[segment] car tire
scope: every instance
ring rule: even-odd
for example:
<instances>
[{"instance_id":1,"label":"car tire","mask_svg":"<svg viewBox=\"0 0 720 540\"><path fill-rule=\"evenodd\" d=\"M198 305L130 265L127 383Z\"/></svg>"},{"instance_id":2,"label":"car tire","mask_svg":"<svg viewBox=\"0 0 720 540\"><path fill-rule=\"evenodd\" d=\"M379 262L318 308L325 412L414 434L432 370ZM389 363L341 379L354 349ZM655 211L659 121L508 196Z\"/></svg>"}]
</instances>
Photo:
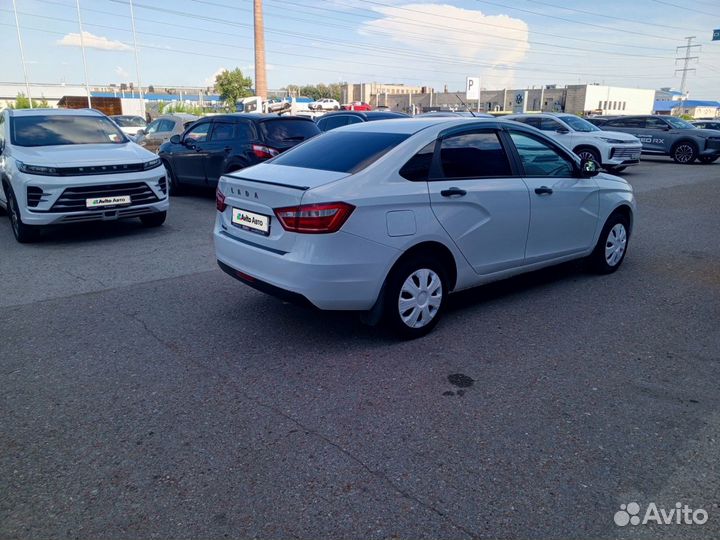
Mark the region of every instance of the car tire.
<instances>
[{"instance_id":1,"label":"car tire","mask_svg":"<svg viewBox=\"0 0 720 540\"><path fill-rule=\"evenodd\" d=\"M595 248L589 259L590 265L595 272L601 274L609 274L618 270L624 260L626 254L630 236L629 221L627 217L621 213L615 212L607 220L601 232Z\"/></svg>"},{"instance_id":2,"label":"car tire","mask_svg":"<svg viewBox=\"0 0 720 540\"><path fill-rule=\"evenodd\" d=\"M435 259L426 255L420 255L400 261L393 269L388 277L385 288L384 315L386 322L396 335L404 339L414 339L428 334L437 324L444 309L449 291L446 269Z\"/></svg>"},{"instance_id":3,"label":"car tire","mask_svg":"<svg viewBox=\"0 0 720 540\"><path fill-rule=\"evenodd\" d=\"M582 159L591 159L596 162L598 166L602 166L600 155L596 149L588 147L581 147L574 152Z\"/></svg>"},{"instance_id":4,"label":"car tire","mask_svg":"<svg viewBox=\"0 0 720 540\"><path fill-rule=\"evenodd\" d=\"M185 194L185 188L179 182L170 165L167 161L163 160L163 163L166 169L169 182L169 194L172 196L180 196Z\"/></svg>"},{"instance_id":5,"label":"car tire","mask_svg":"<svg viewBox=\"0 0 720 540\"><path fill-rule=\"evenodd\" d=\"M23 223L21 217L18 205L13 192L11 188L7 188L7 211L13 233L18 243L31 243L37 241L40 235L40 227L28 225Z\"/></svg>"},{"instance_id":6,"label":"car tire","mask_svg":"<svg viewBox=\"0 0 720 540\"><path fill-rule=\"evenodd\" d=\"M333 106L333 110L337 111L338 109L339 111L339 106Z\"/></svg>"},{"instance_id":7,"label":"car tire","mask_svg":"<svg viewBox=\"0 0 720 540\"><path fill-rule=\"evenodd\" d=\"M701 164L709 164L713 163L718 160L720 156L703 156L705 157L700 157L698 158Z\"/></svg>"},{"instance_id":8,"label":"car tire","mask_svg":"<svg viewBox=\"0 0 720 540\"><path fill-rule=\"evenodd\" d=\"M614 174L618 174L622 172L626 169L627 169L627 166L606 166L605 168L609 173Z\"/></svg>"},{"instance_id":9,"label":"car tire","mask_svg":"<svg viewBox=\"0 0 720 540\"><path fill-rule=\"evenodd\" d=\"M143 215L139 217L140 220L143 226L150 228L153 227L158 227L162 225L166 220L167 212L165 211L149 214Z\"/></svg>"},{"instance_id":10,"label":"car tire","mask_svg":"<svg viewBox=\"0 0 720 540\"><path fill-rule=\"evenodd\" d=\"M673 145L671 152L671 156L676 163L683 164L690 164L695 161L698 153L697 147L694 143L687 141L682 141Z\"/></svg>"}]
</instances>

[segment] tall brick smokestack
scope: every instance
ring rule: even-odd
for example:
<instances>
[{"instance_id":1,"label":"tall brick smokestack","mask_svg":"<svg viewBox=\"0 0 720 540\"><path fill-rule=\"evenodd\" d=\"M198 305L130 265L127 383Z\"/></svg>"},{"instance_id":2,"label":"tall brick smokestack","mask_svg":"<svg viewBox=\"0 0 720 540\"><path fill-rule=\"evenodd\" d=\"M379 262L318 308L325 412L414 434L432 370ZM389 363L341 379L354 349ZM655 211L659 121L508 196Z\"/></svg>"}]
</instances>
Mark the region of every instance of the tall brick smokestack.
<instances>
[{"instance_id":1,"label":"tall brick smokestack","mask_svg":"<svg viewBox=\"0 0 720 540\"><path fill-rule=\"evenodd\" d=\"M267 100L267 86L266 71L265 54L264 31L262 5L262 0L254 0L254 28L255 50L255 83L256 95Z\"/></svg>"}]
</instances>

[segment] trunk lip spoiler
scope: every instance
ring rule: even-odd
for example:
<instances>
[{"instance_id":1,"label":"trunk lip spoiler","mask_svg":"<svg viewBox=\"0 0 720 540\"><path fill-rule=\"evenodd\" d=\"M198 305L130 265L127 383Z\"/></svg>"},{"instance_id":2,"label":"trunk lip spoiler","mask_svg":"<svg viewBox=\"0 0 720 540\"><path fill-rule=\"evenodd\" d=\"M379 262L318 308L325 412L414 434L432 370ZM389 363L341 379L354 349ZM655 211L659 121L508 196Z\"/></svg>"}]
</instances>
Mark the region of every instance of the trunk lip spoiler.
<instances>
[{"instance_id":1,"label":"trunk lip spoiler","mask_svg":"<svg viewBox=\"0 0 720 540\"><path fill-rule=\"evenodd\" d=\"M259 180L235 175L231 173L224 175L231 178L244 181L252 182L269 185L279 186L302 191L306 191L311 188L308 186L302 186L270 181L264 180Z\"/></svg>"}]
</instances>

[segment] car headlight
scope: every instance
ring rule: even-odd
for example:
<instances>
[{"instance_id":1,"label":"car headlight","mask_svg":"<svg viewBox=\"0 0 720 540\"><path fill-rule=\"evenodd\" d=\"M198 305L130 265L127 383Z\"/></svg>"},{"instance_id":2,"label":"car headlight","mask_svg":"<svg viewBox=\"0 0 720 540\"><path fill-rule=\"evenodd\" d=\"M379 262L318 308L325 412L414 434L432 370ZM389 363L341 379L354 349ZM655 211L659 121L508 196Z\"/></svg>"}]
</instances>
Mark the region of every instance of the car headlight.
<instances>
[{"instance_id":1,"label":"car headlight","mask_svg":"<svg viewBox=\"0 0 720 540\"><path fill-rule=\"evenodd\" d=\"M16 165L19 170L24 173L37 175L50 176L58 176L59 174L57 168L53 167L32 165L26 164L20 161L16 161Z\"/></svg>"},{"instance_id":2,"label":"car headlight","mask_svg":"<svg viewBox=\"0 0 720 540\"><path fill-rule=\"evenodd\" d=\"M602 137L599 137L599 138L608 143L613 144L621 144L627 142L618 139Z\"/></svg>"},{"instance_id":3,"label":"car headlight","mask_svg":"<svg viewBox=\"0 0 720 540\"><path fill-rule=\"evenodd\" d=\"M156 168L162 165L162 163L161 159L157 158L150 161L144 163L143 170L148 170Z\"/></svg>"}]
</instances>

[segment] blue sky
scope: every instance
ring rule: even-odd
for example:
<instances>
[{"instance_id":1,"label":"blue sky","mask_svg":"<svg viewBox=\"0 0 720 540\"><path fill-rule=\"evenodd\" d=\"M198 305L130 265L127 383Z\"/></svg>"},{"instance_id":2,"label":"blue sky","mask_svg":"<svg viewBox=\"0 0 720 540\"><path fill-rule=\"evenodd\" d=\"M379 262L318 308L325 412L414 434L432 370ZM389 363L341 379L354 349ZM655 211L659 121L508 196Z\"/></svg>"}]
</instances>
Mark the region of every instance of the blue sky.
<instances>
[{"instance_id":1,"label":"blue sky","mask_svg":"<svg viewBox=\"0 0 720 540\"><path fill-rule=\"evenodd\" d=\"M264 0L269 87L278 88L290 83L381 81L425 85L441 90L446 83L452 91L464 87L465 75L480 76L484 89L593 82L632 87L679 86L681 77L674 75L676 49L685 36L696 35L702 47L696 73L689 74L688 87L693 98L720 99L720 42L710 42L713 28L720 28L720 3L712 0L604 0L499 0L413 1L391 0ZM208 85L218 69L239 67L253 76L252 0L134 0L142 85ZM33 83L82 83L83 77L75 0L16 0L29 74ZM128 0L80 0L87 47L89 77L92 85L137 81ZM23 81L11 0L0 0L2 82Z\"/></svg>"}]
</instances>

